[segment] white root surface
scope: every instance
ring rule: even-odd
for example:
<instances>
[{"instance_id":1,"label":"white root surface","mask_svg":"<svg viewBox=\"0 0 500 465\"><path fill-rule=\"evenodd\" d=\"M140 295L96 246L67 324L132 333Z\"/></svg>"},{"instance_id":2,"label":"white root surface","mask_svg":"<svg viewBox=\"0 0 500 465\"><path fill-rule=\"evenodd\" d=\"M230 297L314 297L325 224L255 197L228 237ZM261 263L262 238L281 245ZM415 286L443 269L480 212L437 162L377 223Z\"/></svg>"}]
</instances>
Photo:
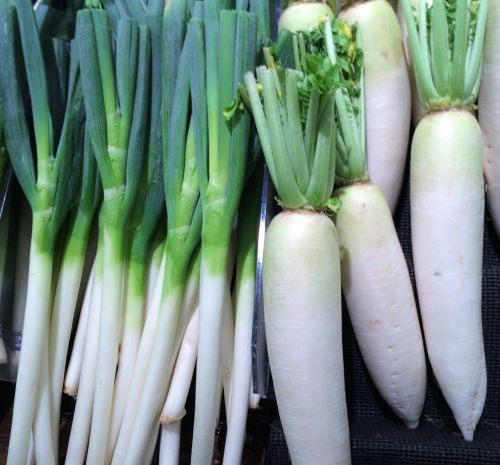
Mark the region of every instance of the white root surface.
<instances>
[{"instance_id":1,"label":"white root surface","mask_svg":"<svg viewBox=\"0 0 500 465\"><path fill-rule=\"evenodd\" d=\"M290 4L283 12L280 17L278 25L278 30L281 31L282 29L289 30L293 32L300 30L309 30L318 26L320 23L323 17L333 15L331 9L325 4L321 2L315 2L306 4L305 2L298 2L294 3L290 2Z\"/></svg>"},{"instance_id":2,"label":"white root surface","mask_svg":"<svg viewBox=\"0 0 500 465\"><path fill-rule=\"evenodd\" d=\"M482 281L482 255L484 216L484 194L481 133L477 120L467 111L452 110L430 114L422 120L415 133L412 146L411 173L411 215L413 256L418 294L428 354L437 381L465 438L471 440L483 409L486 391L486 371L482 332L481 309Z\"/></svg>"},{"instance_id":3,"label":"white root surface","mask_svg":"<svg viewBox=\"0 0 500 465\"><path fill-rule=\"evenodd\" d=\"M325 215L302 210L283 212L273 219L266 235L263 265L263 285L266 334L270 364L280 416L293 465L343 465L350 464L349 432L345 393L342 347L342 329L339 248L337 234L332 221Z\"/></svg>"},{"instance_id":4,"label":"white root surface","mask_svg":"<svg viewBox=\"0 0 500 465\"><path fill-rule=\"evenodd\" d=\"M349 24L357 23L360 30L363 49L365 72L366 147L368 171L371 181L379 186L385 195L391 211L394 212L398 201L402 183L408 147L411 113L411 92L400 27L395 12L385 0L373 0L362 3L355 3L340 14L340 18L345 19Z\"/></svg>"},{"instance_id":5,"label":"white root surface","mask_svg":"<svg viewBox=\"0 0 500 465\"><path fill-rule=\"evenodd\" d=\"M397 235L389 208L381 191L375 184L361 183L338 189L335 195L342 201L342 207L337 214L336 223L341 249L342 285L355 335L364 360L377 389L395 413L412 429L418 425L425 398L426 382L426 364L423 341L414 296L407 265Z\"/></svg>"},{"instance_id":6,"label":"white root surface","mask_svg":"<svg viewBox=\"0 0 500 465\"><path fill-rule=\"evenodd\" d=\"M490 0L488 14L484 50L484 58L483 71L478 104L478 117L483 135L483 159L484 173L486 180L486 191L489 210L498 236L500 236L500 47L500 2L496 0Z\"/></svg>"}]
</instances>

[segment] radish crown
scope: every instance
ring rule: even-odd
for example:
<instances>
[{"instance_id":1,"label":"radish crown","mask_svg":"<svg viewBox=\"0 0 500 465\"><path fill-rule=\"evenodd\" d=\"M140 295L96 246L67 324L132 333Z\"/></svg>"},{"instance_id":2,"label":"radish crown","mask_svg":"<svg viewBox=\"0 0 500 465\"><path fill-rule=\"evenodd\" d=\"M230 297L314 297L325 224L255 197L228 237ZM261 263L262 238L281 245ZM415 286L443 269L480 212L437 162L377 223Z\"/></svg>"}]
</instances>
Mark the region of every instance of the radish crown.
<instances>
[{"instance_id":1,"label":"radish crown","mask_svg":"<svg viewBox=\"0 0 500 465\"><path fill-rule=\"evenodd\" d=\"M419 0L418 14L414 13L409 0L403 0L402 3L420 99L429 110L440 110L452 107L470 107L475 103L479 89L482 65L482 58L487 12L487 0L434 0L431 5L427 5L425 0Z\"/></svg>"},{"instance_id":2,"label":"radish crown","mask_svg":"<svg viewBox=\"0 0 500 465\"><path fill-rule=\"evenodd\" d=\"M353 40L353 30L344 22L326 18L321 28L295 34L284 32L275 47L282 62L291 61L295 67L285 69L281 63L275 62L270 50L265 49L266 65L257 68L257 81L250 71L245 78L246 88L242 90L242 97L251 107L268 167L282 206L289 209L307 208L317 210L338 208L338 201L330 198L334 185L336 168L339 162L342 177L352 179L366 179L364 148L364 111L362 85L362 56L360 48ZM335 125L335 115L339 123Z\"/></svg>"}]
</instances>

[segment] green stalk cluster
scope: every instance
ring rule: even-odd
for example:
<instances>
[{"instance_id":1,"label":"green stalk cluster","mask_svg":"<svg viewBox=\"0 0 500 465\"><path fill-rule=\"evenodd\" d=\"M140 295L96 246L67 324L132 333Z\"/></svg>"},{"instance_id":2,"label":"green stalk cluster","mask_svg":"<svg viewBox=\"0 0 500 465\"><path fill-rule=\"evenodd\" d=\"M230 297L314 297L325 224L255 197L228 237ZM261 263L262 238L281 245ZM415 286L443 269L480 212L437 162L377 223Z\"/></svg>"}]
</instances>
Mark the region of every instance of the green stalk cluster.
<instances>
[{"instance_id":1,"label":"green stalk cluster","mask_svg":"<svg viewBox=\"0 0 500 465\"><path fill-rule=\"evenodd\" d=\"M454 1L436 0L429 7L424 0L420 0L417 14L413 9L409 0L403 0L402 3L420 99L429 110L441 110L453 107L472 107L475 103L479 89L482 66L483 47L488 5L488 0L470 1L452 0Z\"/></svg>"},{"instance_id":2,"label":"green stalk cluster","mask_svg":"<svg viewBox=\"0 0 500 465\"><path fill-rule=\"evenodd\" d=\"M257 81L250 71L245 78L246 88L242 89L241 97L252 110L269 171L279 197L280 204L286 209L297 209L302 208L320 210L327 208L335 209L339 206L331 197L336 176L340 182L349 182L361 181L367 178L365 157L362 55L359 44L353 41L354 31L343 21L326 19L322 26L309 32L290 33L283 32L273 50L266 50L267 66L257 67ZM280 63L275 62L273 51L281 58Z\"/></svg>"}]
</instances>

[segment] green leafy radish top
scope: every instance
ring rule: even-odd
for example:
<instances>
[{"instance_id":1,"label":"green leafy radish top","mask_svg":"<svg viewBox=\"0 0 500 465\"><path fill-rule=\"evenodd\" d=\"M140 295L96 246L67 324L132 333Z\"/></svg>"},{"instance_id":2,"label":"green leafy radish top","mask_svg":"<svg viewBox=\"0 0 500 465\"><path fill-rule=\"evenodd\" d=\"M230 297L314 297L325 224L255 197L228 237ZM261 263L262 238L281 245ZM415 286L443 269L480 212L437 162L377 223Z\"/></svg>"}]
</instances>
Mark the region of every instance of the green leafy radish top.
<instances>
[{"instance_id":1,"label":"green leafy radish top","mask_svg":"<svg viewBox=\"0 0 500 465\"><path fill-rule=\"evenodd\" d=\"M408 31L408 36L420 99L429 110L441 110L453 107L473 107L477 97L481 76L483 48L487 14L488 0L434 0L431 5L427 5L425 0L419 0L418 12L412 8L409 0L401 0Z\"/></svg>"},{"instance_id":2,"label":"green leafy radish top","mask_svg":"<svg viewBox=\"0 0 500 465\"><path fill-rule=\"evenodd\" d=\"M240 89L241 98L252 111L268 168L279 198L280 205L287 209L338 210L339 202L332 195L339 156L354 144L350 130L346 132L350 120L364 119L364 113L358 101L363 99L359 84L362 80L362 54L359 45L354 41L355 33L345 22L335 19L325 18L321 26L316 29L294 33L283 31L273 49L264 50L267 65L256 69L257 80L251 71L245 75L245 86ZM366 178L363 137L359 151L363 155L362 159L348 168L348 174L361 180ZM346 124L336 124L336 119L340 122L346 120ZM276 61L274 54L281 58Z\"/></svg>"}]
</instances>

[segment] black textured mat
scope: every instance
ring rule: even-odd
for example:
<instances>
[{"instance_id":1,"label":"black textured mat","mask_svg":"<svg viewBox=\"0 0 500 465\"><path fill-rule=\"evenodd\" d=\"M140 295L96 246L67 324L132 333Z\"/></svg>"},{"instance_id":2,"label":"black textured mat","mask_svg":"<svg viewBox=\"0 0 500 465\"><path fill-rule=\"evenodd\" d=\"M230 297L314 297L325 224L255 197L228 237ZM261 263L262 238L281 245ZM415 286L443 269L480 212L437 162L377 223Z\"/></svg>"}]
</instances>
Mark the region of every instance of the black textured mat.
<instances>
[{"instance_id":1,"label":"black textured mat","mask_svg":"<svg viewBox=\"0 0 500 465\"><path fill-rule=\"evenodd\" d=\"M351 453L353 465L500 465L500 427L487 424L483 421L476 431L474 442L467 442L463 440L462 436L440 423L423 418L420 426L415 430L411 430L388 419L369 419L357 417L351 423ZM271 427L270 438L270 446L268 450L267 461L268 465L291 465L290 460L279 421L275 421Z\"/></svg>"}]
</instances>

